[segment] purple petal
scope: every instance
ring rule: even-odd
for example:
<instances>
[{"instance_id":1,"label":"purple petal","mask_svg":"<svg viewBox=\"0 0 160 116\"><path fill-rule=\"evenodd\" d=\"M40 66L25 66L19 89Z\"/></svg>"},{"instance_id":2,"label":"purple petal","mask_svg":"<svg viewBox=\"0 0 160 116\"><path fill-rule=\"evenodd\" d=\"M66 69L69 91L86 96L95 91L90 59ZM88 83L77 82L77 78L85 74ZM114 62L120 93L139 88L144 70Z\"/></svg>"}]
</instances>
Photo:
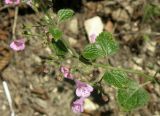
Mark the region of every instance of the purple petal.
<instances>
[{"instance_id":1,"label":"purple petal","mask_svg":"<svg viewBox=\"0 0 160 116\"><path fill-rule=\"evenodd\" d=\"M83 106L84 102L84 99L86 99L82 97L78 99L73 102L73 104L82 104Z\"/></svg>"},{"instance_id":2,"label":"purple petal","mask_svg":"<svg viewBox=\"0 0 160 116\"><path fill-rule=\"evenodd\" d=\"M61 72L64 73L68 73L69 72L69 68L62 66L60 69Z\"/></svg>"},{"instance_id":3,"label":"purple petal","mask_svg":"<svg viewBox=\"0 0 160 116\"><path fill-rule=\"evenodd\" d=\"M79 97L81 97L83 93L82 94L82 89L81 88L77 88L76 91L76 95Z\"/></svg>"},{"instance_id":4,"label":"purple petal","mask_svg":"<svg viewBox=\"0 0 160 116\"><path fill-rule=\"evenodd\" d=\"M87 85L87 84L82 82L78 80L74 81L76 82L76 88L86 87Z\"/></svg>"},{"instance_id":5,"label":"purple petal","mask_svg":"<svg viewBox=\"0 0 160 116\"><path fill-rule=\"evenodd\" d=\"M73 112L76 113L80 113L84 111L84 109L82 105L76 105L78 104L72 106L72 108Z\"/></svg>"},{"instance_id":6,"label":"purple petal","mask_svg":"<svg viewBox=\"0 0 160 116\"><path fill-rule=\"evenodd\" d=\"M63 73L64 77L68 77L67 76L69 73L69 68L62 66L60 69L61 72Z\"/></svg>"},{"instance_id":7,"label":"purple petal","mask_svg":"<svg viewBox=\"0 0 160 116\"><path fill-rule=\"evenodd\" d=\"M20 0L5 0L5 4L19 4L20 2Z\"/></svg>"},{"instance_id":8,"label":"purple petal","mask_svg":"<svg viewBox=\"0 0 160 116\"><path fill-rule=\"evenodd\" d=\"M69 72L66 78L73 80L74 78L74 76L70 73Z\"/></svg>"},{"instance_id":9,"label":"purple petal","mask_svg":"<svg viewBox=\"0 0 160 116\"><path fill-rule=\"evenodd\" d=\"M89 91L85 88L77 88L76 91L76 95L79 97L84 97L85 98L90 96L90 91Z\"/></svg>"},{"instance_id":10,"label":"purple petal","mask_svg":"<svg viewBox=\"0 0 160 116\"><path fill-rule=\"evenodd\" d=\"M91 85L87 84L87 90L91 92L93 91L93 87Z\"/></svg>"},{"instance_id":11,"label":"purple petal","mask_svg":"<svg viewBox=\"0 0 160 116\"><path fill-rule=\"evenodd\" d=\"M76 100L75 100L72 105L72 108L73 112L78 113L80 113L84 111L83 104L84 106L84 98L80 98Z\"/></svg>"},{"instance_id":12,"label":"purple petal","mask_svg":"<svg viewBox=\"0 0 160 116\"><path fill-rule=\"evenodd\" d=\"M95 43L96 41L96 39L97 35L95 34L91 34L89 37L89 42L91 43Z\"/></svg>"},{"instance_id":13,"label":"purple petal","mask_svg":"<svg viewBox=\"0 0 160 116\"><path fill-rule=\"evenodd\" d=\"M66 67L62 66L60 69L61 73L62 72L64 77L69 79L73 79L74 78L72 74L70 73L70 69Z\"/></svg>"},{"instance_id":14,"label":"purple petal","mask_svg":"<svg viewBox=\"0 0 160 116\"><path fill-rule=\"evenodd\" d=\"M93 87L88 84L82 82L78 80L74 81L76 82L76 95L79 97L89 97L92 91L93 91Z\"/></svg>"},{"instance_id":15,"label":"purple petal","mask_svg":"<svg viewBox=\"0 0 160 116\"><path fill-rule=\"evenodd\" d=\"M15 51L20 51L25 49L25 41L22 39L18 39L20 40L15 40L10 44L10 48L11 48Z\"/></svg>"}]
</instances>

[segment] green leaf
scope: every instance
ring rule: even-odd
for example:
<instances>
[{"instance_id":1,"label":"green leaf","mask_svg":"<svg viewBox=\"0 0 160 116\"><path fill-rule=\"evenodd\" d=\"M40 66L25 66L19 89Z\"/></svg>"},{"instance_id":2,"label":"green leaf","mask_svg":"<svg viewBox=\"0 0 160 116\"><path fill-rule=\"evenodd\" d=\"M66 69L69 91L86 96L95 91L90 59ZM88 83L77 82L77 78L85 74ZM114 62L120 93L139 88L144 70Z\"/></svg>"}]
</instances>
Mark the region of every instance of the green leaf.
<instances>
[{"instance_id":1,"label":"green leaf","mask_svg":"<svg viewBox=\"0 0 160 116\"><path fill-rule=\"evenodd\" d=\"M148 93L135 82L130 83L130 86L126 89L118 89L117 99L120 106L125 110L129 111L136 108L143 106L148 102L149 98L149 97Z\"/></svg>"},{"instance_id":2,"label":"green leaf","mask_svg":"<svg viewBox=\"0 0 160 116\"><path fill-rule=\"evenodd\" d=\"M93 60L100 57L114 54L117 50L118 49L118 45L116 41L114 39L112 35L113 34L111 34L108 32L102 32L97 38L95 43L87 45L84 49L83 54L82 52L83 57L89 60Z\"/></svg>"},{"instance_id":3,"label":"green leaf","mask_svg":"<svg viewBox=\"0 0 160 116\"><path fill-rule=\"evenodd\" d=\"M62 31L57 28L49 28L49 33L51 33L54 39L57 40L61 38L62 36Z\"/></svg>"},{"instance_id":4,"label":"green leaf","mask_svg":"<svg viewBox=\"0 0 160 116\"><path fill-rule=\"evenodd\" d=\"M74 13L74 11L70 9L62 9L58 11L58 17L59 21L64 21L72 17Z\"/></svg>"},{"instance_id":5,"label":"green leaf","mask_svg":"<svg viewBox=\"0 0 160 116\"><path fill-rule=\"evenodd\" d=\"M87 59L93 60L99 57L104 55L104 53L101 48L100 45L95 43L96 44L90 44L86 46L84 52L83 53L83 57Z\"/></svg>"},{"instance_id":6,"label":"green leaf","mask_svg":"<svg viewBox=\"0 0 160 116\"><path fill-rule=\"evenodd\" d=\"M56 40L58 41L53 40L51 47L53 51L55 51L57 55L62 56L64 56L68 51L67 47L65 45L61 40Z\"/></svg>"},{"instance_id":7,"label":"green leaf","mask_svg":"<svg viewBox=\"0 0 160 116\"><path fill-rule=\"evenodd\" d=\"M118 47L118 45L113 37L111 33L107 32L103 32L97 37L96 41L98 45L99 44L103 50L103 52L106 54L104 55L109 55L113 54L117 51Z\"/></svg>"},{"instance_id":8,"label":"green leaf","mask_svg":"<svg viewBox=\"0 0 160 116\"><path fill-rule=\"evenodd\" d=\"M110 71L106 71L104 75L103 76L103 80L104 78L105 82L118 88L124 88L128 87L128 84L131 80L128 79L126 73L123 72L118 70L114 70Z\"/></svg>"}]
</instances>

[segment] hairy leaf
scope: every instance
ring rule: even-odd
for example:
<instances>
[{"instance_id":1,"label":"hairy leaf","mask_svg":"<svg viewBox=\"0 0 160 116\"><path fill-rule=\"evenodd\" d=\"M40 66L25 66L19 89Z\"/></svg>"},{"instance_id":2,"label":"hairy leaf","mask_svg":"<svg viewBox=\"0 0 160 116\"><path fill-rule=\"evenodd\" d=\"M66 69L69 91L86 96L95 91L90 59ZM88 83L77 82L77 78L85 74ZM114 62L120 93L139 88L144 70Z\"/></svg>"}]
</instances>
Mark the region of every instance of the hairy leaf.
<instances>
[{"instance_id":1,"label":"hairy leaf","mask_svg":"<svg viewBox=\"0 0 160 116\"><path fill-rule=\"evenodd\" d=\"M93 60L99 57L104 55L104 53L101 48L99 44L90 44L86 46L84 52L83 51L83 56L87 59Z\"/></svg>"},{"instance_id":2,"label":"hairy leaf","mask_svg":"<svg viewBox=\"0 0 160 116\"><path fill-rule=\"evenodd\" d=\"M100 57L114 54L117 50L118 49L118 45L116 41L114 39L110 33L106 32L102 32L97 38L95 43L87 45L84 49L83 53L82 54L85 58L89 60L93 60Z\"/></svg>"},{"instance_id":3,"label":"hairy leaf","mask_svg":"<svg viewBox=\"0 0 160 116\"><path fill-rule=\"evenodd\" d=\"M106 71L104 75L103 74L103 78L105 81L106 82L109 84L114 86L118 88L124 88L128 87L128 84L131 80L128 79L126 73L118 70L113 70L111 71Z\"/></svg>"},{"instance_id":4,"label":"hairy leaf","mask_svg":"<svg viewBox=\"0 0 160 116\"><path fill-rule=\"evenodd\" d=\"M128 111L129 111L136 108L143 106L148 102L149 98L149 97L148 93L135 82L130 83L130 86L126 89L118 89L117 99L120 106L124 109Z\"/></svg>"},{"instance_id":5,"label":"hairy leaf","mask_svg":"<svg viewBox=\"0 0 160 116\"><path fill-rule=\"evenodd\" d=\"M106 54L104 55L109 55L113 54L117 51L118 47L117 43L114 39L111 33L107 32L103 32L97 37L96 41L101 47L102 48L104 53Z\"/></svg>"},{"instance_id":6,"label":"hairy leaf","mask_svg":"<svg viewBox=\"0 0 160 116\"><path fill-rule=\"evenodd\" d=\"M57 28L49 28L49 31L52 35L55 40L56 40L60 39L62 35L62 31Z\"/></svg>"},{"instance_id":7,"label":"hairy leaf","mask_svg":"<svg viewBox=\"0 0 160 116\"><path fill-rule=\"evenodd\" d=\"M70 9L62 9L58 11L58 17L59 21L64 21L72 17L74 13L74 11Z\"/></svg>"}]
</instances>

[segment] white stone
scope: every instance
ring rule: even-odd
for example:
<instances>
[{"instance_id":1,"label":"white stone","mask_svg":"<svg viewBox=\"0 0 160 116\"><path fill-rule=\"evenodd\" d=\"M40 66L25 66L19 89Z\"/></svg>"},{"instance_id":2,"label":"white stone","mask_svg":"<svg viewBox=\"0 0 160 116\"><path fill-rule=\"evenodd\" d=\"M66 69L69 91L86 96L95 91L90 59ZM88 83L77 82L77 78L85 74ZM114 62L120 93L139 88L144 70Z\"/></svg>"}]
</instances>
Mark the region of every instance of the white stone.
<instances>
[{"instance_id":1,"label":"white stone","mask_svg":"<svg viewBox=\"0 0 160 116\"><path fill-rule=\"evenodd\" d=\"M98 104L93 103L90 99L86 98L85 101L84 105L84 109L89 112L94 111L99 108Z\"/></svg>"},{"instance_id":2,"label":"white stone","mask_svg":"<svg viewBox=\"0 0 160 116\"><path fill-rule=\"evenodd\" d=\"M6 110L7 109L6 105L2 105L1 108L2 110Z\"/></svg>"},{"instance_id":3,"label":"white stone","mask_svg":"<svg viewBox=\"0 0 160 116\"><path fill-rule=\"evenodd\" d=\"M160 87L157 83L155 86L155 90L158 95L160 96Z\"/></svg>"},{"instance_id":4,"label":"white stone","mask_svg":"<svg viewBox=\"0 0 160 116\"><path fill-rule=\"evenodd\" d=\"M95 16L95 17L85 20L84 24L86 32L87 32L88 38L93 34L95 34L97 37L103 30L104 26L100 17L99 16Z\"/></svg>"},{"instance_id":5,"label":"white stone","mask_svg":"<svg viewBox=\"0 0 160 116\"><path fill-rule=\"evenodd\" d=\"M73 18L70 22L69 25L69 29L72 33L77 34L78 34L78 22L77 18Z\"/></svg>"},{"instance_id":6,"label":"white stone","mask_svg":"<svg viewBox=\"0 0 160 116\"><path fill-rule=\"evenodd\" d=\"M73 46L73 45L77 44L77 40L71 37L68 38L70 44Z\"/></svg>"},{"instance_id":7,"label":"white stone","mask_svg":"<svg viewBox=\"0 0 160 116\"><path fill-rule=\"evenodd\" d=\"M46 47L45 50L48 54L52 54L52 50L48 47Z\"/></svg>"},{"instance_id":8,"label":"white stone","mask_svg":"<svg viewBox=\"0 0 160 116\"><path fill-rule=\"evenodd\" d=\"M147 49L148 50L153 53L154 53L156 47L154 46L156 46L156 42L154 41L152 42L146 42L146 45L145 46Z\"/></svg>"}]
</instances>

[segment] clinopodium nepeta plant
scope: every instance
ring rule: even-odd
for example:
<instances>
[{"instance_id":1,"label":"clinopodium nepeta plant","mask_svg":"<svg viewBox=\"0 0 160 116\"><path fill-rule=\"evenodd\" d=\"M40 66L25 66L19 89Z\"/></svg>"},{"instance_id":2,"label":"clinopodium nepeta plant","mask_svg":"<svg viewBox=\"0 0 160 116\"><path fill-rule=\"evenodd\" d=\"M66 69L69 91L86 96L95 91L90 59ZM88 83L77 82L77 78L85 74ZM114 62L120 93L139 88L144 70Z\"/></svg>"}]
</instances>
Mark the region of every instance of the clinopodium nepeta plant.
<instances>
[{"instance_id":1,"label":"clinopodium nepeta plant","mask_svg":"<svg viewBox=\"0 0 160 116\"><path fill-rule=\"evenodd\" d=\"M44 12L44 16L39 26L44 28L43 34L45 39L45 43L49 46L52 51L52 55L53 61L55 65L59 70L58 70L62 75L62 76L75 82L76 86L76 92L77 98L72 104L72 110L77 113L78 112L83 112L84 99L90 96L93 90L93 88L101 91L100 87L102 80L106 83L114 87L117 91L116 98L118 102L117 104L122 107L125 111L129 111L136 108L143 106L148 102L149 96L147 92L143 87L150 82L154 81L154 78L143 73L142 72L130 69L126 69L114 67L107 64L98 63L98 59L105 57L108 57L115 54L119 50L118 44L115 40L111 33L107 32L103 32L97 35L95 33L91 34L89 40L91 40L90 44L86 45L86 46L81 53L77 53L75 49L70 46L68 41L62 37L63 33L59 28L59 24L71 18L74 14L73 10L69 9L62 9L58 11L57 16L53 16L48 10L44 1L42 0L25 0L21 1L17 0L5 0L5 4L17 5L22 2L28 3L32 7L35 12L39 13L39 9ZM86 81L86 80L79 77L75 76L77 72L85 72L82 68L79 68L79 65L83 65L83 68L90 67L91 68L87 70L91 73L93 68L97 68L100 67L104 69L103 75L101 78L91 82ZM22 39L18 40L14 40L10 45L13 50L17 51L25 49L25 41ZM141 84L137 82L132 78L127 76L127 73L131 73L139 75L145 77L145 82ZM68 64L62 64L68 59L74 59L76 62L76 65L74 61L69 67ZM24 26L26 36L31 36L30 32L26 30L31 27ZM47 27L47 32L46 30ZM83 75L78 75L81 76Z\"/></svg>"}]
</instances>

